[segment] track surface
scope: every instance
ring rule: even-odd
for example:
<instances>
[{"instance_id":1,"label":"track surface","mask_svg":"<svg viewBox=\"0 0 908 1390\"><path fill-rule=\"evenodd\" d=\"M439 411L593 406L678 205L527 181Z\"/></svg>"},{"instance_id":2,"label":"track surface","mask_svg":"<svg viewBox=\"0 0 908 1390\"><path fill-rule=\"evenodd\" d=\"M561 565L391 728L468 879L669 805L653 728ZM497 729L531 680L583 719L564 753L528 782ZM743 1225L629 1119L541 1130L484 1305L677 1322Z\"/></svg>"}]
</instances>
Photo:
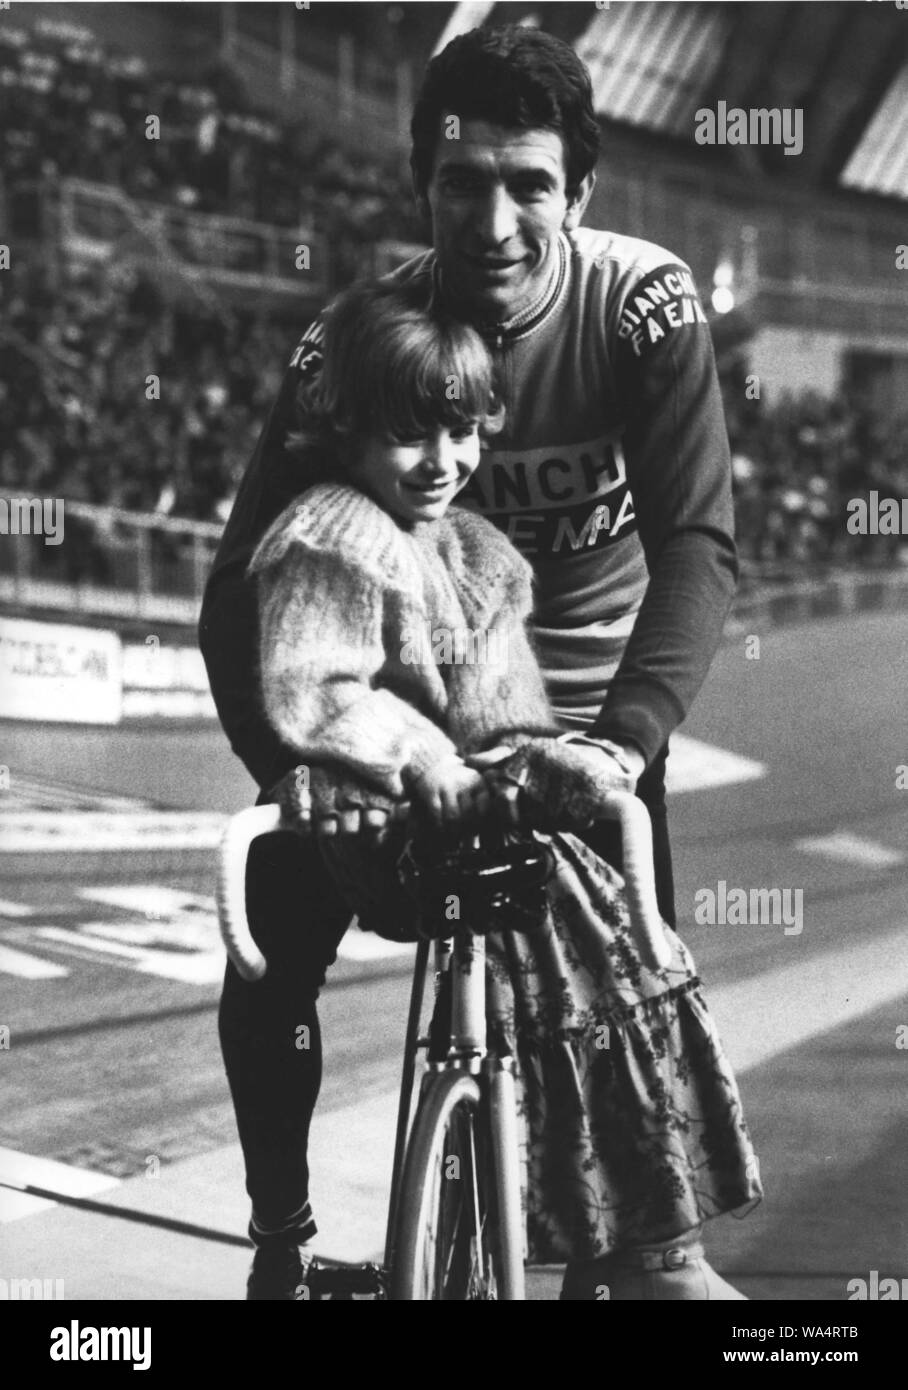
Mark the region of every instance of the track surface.
<instances>
[{"instance_id":1,"label":"track surface","mask_svg":"<svg viewBox=\"0 0 908 1390\"><path fill-rule=\"evenodd\" d=\"M764 766L765 775L670 797L679 916L738 1075L768 1194L762 1207L743 1221L716 1221L709 1232L712 1260L756 1299L846 1299L850 1279L908 1276L908 1214L904 1197L908 1063L908 838L905 833L908 791L897 788L897 768L908 763L905 721L908 615L839 618L763 634L759 660L746 660L743 638L722 649L684 734ZM210 900L212 853L204 848L106 852L0 853L0 1023L10 1026L9 1048L0 1052L6 1087L0 1134L0 1170L56 1191L100 1191L99 1199L180 1217L241 1236L246 1205L229 1097L218 1051L215 1016L221 967ZM315 1133L314 1197L327 1253L349 1259L377 1253L381 1234L381 1193L408 984L406 954L368 954L374 943L353 930L323 997L326 1068ZM43 806L75 817L93 809L115 819L124 812L111 796L197 813L228 812L249 803L254 789L216 728L88 730L5 724L0 739L11 787L0 798L6 818ZM5 1193L0 1188L0 1240L13 1276L67 1276L67 1297L241 1297L246 1252ZM696 925L695 894L722 881L731 887L801 889L804 925Z\"/></svg>"}]
</instances>

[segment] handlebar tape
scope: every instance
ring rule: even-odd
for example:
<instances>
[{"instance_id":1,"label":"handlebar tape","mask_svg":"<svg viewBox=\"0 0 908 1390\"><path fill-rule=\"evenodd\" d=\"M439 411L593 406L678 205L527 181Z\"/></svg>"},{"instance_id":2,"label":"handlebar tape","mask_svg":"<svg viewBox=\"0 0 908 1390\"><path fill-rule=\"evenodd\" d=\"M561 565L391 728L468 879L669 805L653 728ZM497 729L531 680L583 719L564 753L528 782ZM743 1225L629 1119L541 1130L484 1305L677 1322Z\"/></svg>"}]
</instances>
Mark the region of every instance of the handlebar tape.
<instances>
[{"instance_id":1,"label":"handlebar tape","mask_svg":"<svg viewBox=\"0 0 908 1390\"><path fill-rule=\"evenodd\" d=\"M241 977L248 982L260 980L267 971L267 963L251 935L247 918L245 885L247 857L252 843L258 837L282 829L281 810L276 804L248 808L234 815L229 821L220 846L216 894L221 933L228 955ZM672 958L657 903L653 864L652 831L648 813L643 803L631 792L615 790L604 795L600 810L601 819L617 819L621 825L625 887L632 931L644 962L649 969L665 969Z\"/></svg>"},{"instance_id":2,"label":"handlebar tape","mask_svg":"<svg viewBox=\"0 0 908 1390\"><path fill-rule=\"evenodd\" d=\"M268 964L250 933L246 907L246 866L251 843L260 836L281 829L281 811L278 805L263 805L245 809L230 818L221 842L219 857L216 896L221 933L228 955L242 978L250 983L262 979Z\"/></svg>"}]
</instances>

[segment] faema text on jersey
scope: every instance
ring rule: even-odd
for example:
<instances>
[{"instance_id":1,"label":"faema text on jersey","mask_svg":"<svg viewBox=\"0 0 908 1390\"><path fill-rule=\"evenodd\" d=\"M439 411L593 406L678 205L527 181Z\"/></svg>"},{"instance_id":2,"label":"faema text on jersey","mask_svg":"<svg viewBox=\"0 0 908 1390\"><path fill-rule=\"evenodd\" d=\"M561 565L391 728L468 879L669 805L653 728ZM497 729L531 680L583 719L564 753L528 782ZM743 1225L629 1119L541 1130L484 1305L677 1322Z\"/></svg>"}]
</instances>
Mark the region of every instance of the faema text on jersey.
<instances>
[{"instance_id":1,"label":"faema text on jersey","mask_svg":"<svg viewBox=\"0 0 908 1390\"><path fill-rule=\"evenodd\" d=\"M678 266L667 270L663 268L651 273L632 289L625 301L618 328L618 338L627 341L635 356L639 358L647 344L654 344L686 324L707 323L690 270Z\"/></svg>"},{"instance_id":2,"label":"faema text on jersey","mask_svg":"<svg viewBox=\"0 0 908 1390\"><path fill-rule=\"evenodd\" d=\"M458 498L458 503L479 511L506 533L508 540L526 555L567 553L595 548L624 537L634 529L635 513L627 481L624 456L619 439L603 436L587 442L514 452L490 450L484 453L479 467Z\"/></svg>"}]
</instances>

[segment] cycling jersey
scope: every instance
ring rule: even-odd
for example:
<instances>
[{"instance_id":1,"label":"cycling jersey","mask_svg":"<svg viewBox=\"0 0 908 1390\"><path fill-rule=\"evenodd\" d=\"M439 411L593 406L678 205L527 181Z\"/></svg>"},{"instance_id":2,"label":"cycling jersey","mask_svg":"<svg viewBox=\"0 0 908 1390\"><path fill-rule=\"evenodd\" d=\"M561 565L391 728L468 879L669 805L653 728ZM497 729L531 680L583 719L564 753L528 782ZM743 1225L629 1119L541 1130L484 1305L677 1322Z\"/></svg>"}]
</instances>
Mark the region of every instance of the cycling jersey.
<instances>
[{"instance_id":1,"label":"cycling jersey","mask_svg":"<svg viewBox=\"0 0 908 1390\"><path fill-rule=\"evenodd\" d=\"M456 503L481 511L532 561L537 580L534 636L552 702L562 722L639 748L650 763L688 711L715 654L737 581L728 445L709 329L689 268L660 247L638 239L582 228L559 237L548 284L535 302L502 326L477 325L495 354L507 418ZM294 425L294 396L300 380L318 372L323 324L319 318L304 332L239 492L206 591L199 633L216 703L232 745L262 786L269 786L296 762L264 722L257 685L255 603L245 572L253 547L283 506L306 486L306 464L284 450L285 435ZM393 273L400 279L426 278L444 300L445 286L433 251L427 251Z\"/></svg>"}]
</instances>

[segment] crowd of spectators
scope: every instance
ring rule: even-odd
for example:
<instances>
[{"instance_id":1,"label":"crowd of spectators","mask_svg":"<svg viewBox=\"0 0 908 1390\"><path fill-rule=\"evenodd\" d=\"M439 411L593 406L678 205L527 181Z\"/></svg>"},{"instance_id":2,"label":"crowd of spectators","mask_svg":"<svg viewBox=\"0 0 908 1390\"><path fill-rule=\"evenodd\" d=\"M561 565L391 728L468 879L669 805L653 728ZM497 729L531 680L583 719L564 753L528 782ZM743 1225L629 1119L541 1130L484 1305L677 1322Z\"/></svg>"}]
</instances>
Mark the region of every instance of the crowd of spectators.
<instances>
[{"instance_id":1,"label":"crowd of spectators","mask_svg":"<svg viewBox=\"0 0 908 1390\"><path fill-rule=\"evenodd\" d=\"M241 312L224 301L207 310L185 299L175 305L130 256L87 263L47 254L47 245L17 252L0 281L0 493L60 498L176 518L223 522L302 323L278 325L271 314ZM235 80L223 70L190 87L150 74L139 59L110 57L88 37L58 36L41 47L30 33L0 26L0 134L6 190L68 174L117 185L134 198L294 226L331 208L338 286L362 267L361 248L384 236L419 239L398 175L282 126L249 109ZM748 399L743 363L725 370L723 385L732 452L738 537L746 574L834 562L887 563L908 558L902 537L851 536L845 526L847 500L876 487L884 496L908 497L908 420L884 423L859 400L808 395L771 402ZM108 580L111 537L87 529L78 546L45 549L41 562L65 567L65 578ZM145 140L147 115L159 114L165 139Z\"/></svg>"},{"instance_id":2,"label":"crowd of spectators","mask_svg":"<svg viewBox=\"0 0 908 1390\"><path fill-rule=\"evenodd\" d=\"M13 242L11 267L0 278L0 489L175 517L222 522L307 311L301 306L292 322L275 323L274 312L240 312L225 295L212 294L208 311L187 295L169 303L132 253L87 262L59 253L37 215L43 189L53 194L64 176L116 188L141 209L170 207L208 218L216 214L287 229L291 243L314 230L333 257L331 281L342 285L367 263L363 252L384 238L419 240L414 210L397 164L368 159L251 107L237 75L219 62L192 84L150 71L142 58L112 55L79 25L39 20L34 28L0 25L0 201L14 230L21 211L23 231ZM112 534L93 537L80 528L80 545L47 549L42 564L65 568L66 578L105 578ZM195 242L205 226L197 222L184 250L198 264ZM145 385L151 375L160 379L159 399Z\"/></svg>"},{"instance_id":3,"label":"crowd of spectators","mask_svg":"<svg viewBox=\"0 0 908 1390\"><path fill-rule=\"evenodd\" d=\"M241 474L281 378L296 332L247 313L206 315L196 308L170 306L129 268L106 266L73 267L52 279L38 260L14 266L0 277L0 494L51 497L172 517L218 522L226 519ZM104 539L51 549L40 557L44 565L64 566L66 577L104 579Z\"/></svg>"},{"instance_id":4,"label":"crowd of spectators","mask_svg":"<svg viewBox=\"0 0 908 1390\"><path fill-rule=\"evenodd\" d=\"M29 262L18 259L0 278L0 494L54 497L170 517L216 522L225 520L301 325L278 324L262 315L232 311L212 315L189 305L174 307L129 265L62 266L53 276L38 257ZM769 402L748 399L742 368L724 375L723 388L732 453L737 532L745 572L792 574L823 563L885 564L908 559L903 537L851 535L846 526L848 500L876 488L882 497L908 497L908 417L885 423L870 409L844 395L832 401L810 393ZM47 552L43 561L66 565L67 577L104 579L104 540Z\"/></svg>"},{"instance_id":5,"label":"crowd of spectators","mask_svg":"<svg viewBox=\"0 0 908 1390\"><path fill-rule=\"evenodd\" d=\"M908 562L905 536L863 535L848 531L848 502L877 489L881 498L908 498L908 416L881 415L869 400L845 388L832 400L812 391L786 395L769 402L749 398L743 362L723 375L723 393L732 457L737 537L745 569L787 574L810 565L856 562L866 565Z\"/></svg>"},{"instance_id":6,"label":"crowd of spectators","mask_svg":"<svg viewBox=\"0 0 908 1390\"><path fill-rule=\"evenodd\" d=\"M0 162L8 188L72 177L113 185L135 200L289 227L315 227L333 237L412 236L419 232L398 161L391 152L386 163L353 155L339 143L308 131L303 122L285 123L252 106L236 73L218 60L199 81L187 82L150 71L143 59L107 53L86 30L44 23L31 30L4 23L0 28Z\"/></svg>"}]
</instances>

